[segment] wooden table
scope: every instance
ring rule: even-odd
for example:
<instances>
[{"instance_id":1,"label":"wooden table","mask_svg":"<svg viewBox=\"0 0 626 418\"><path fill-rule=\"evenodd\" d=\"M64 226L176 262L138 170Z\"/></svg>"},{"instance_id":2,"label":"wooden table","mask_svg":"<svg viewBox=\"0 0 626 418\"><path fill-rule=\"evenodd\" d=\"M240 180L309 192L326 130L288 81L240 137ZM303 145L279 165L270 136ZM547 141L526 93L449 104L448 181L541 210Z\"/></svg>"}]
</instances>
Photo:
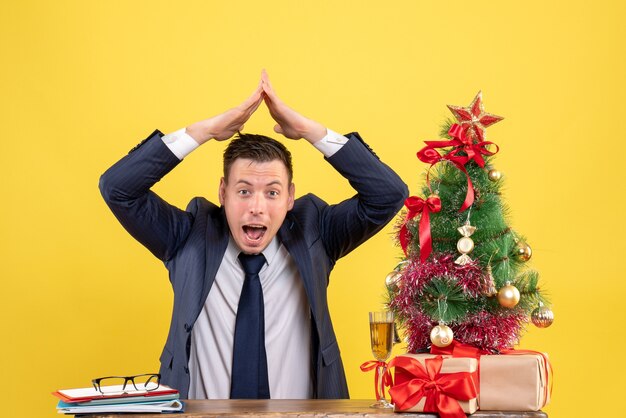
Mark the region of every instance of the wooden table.
<instances>
[{"instance_id":1,"label":"wooden table","mask_svg":"<svg viewBox=\"0 0 626 418\"><path fill-rule=\"evenodd\" d=\"M436 418L436 414L414 413L395 413L391 410L381 410L368 407L375 401L371 400L186 400L185 405L185 413L167 414L132 414L132 418L154 418L158 417L179 418L278 418L282 417L289 418L392 418L396 417L425 418ZM547 414L540 412L478 411L470 416L476 418L547 418ZM97 415L83 415L92 418L112 418L129 417L129 415L119 414L99 414Z\"/></svg>"}]
</instances>

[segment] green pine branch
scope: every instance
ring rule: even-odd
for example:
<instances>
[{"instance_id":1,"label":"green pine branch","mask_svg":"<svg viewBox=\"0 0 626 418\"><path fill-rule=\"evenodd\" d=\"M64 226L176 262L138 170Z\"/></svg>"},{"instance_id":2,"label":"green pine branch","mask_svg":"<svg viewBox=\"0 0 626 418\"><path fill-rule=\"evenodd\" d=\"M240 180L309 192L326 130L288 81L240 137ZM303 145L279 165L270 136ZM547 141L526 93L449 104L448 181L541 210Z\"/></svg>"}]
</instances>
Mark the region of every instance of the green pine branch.
<instances>
[{"instance_id":1,"label":"green pine branch","mask_svg":"<svg viewBox=\"0 0 626 418\"><path fill-rule=\"evenodd\" d=\"M471 312L475 312L479 305L472 299L468 298L454 278L442 276L433 278L429 283L424 286L420 300L423 311L435 321L442 321L448 323L460 321Z\"/></svg>"},{"instance_id":2,"label":"green pine branch","mask_svg":"<svg viewBox=\"0 0 626 418\"><path fill-rule=\"evenodd\" d=\"M521 297L517 307L529 314L538 306L540 302L549 306L549 302L541 292L538 286L539 278L539 273L533 270L528 270L519 275L515 280L514 284L519 290Z\"/></svg>"}]
</instances>

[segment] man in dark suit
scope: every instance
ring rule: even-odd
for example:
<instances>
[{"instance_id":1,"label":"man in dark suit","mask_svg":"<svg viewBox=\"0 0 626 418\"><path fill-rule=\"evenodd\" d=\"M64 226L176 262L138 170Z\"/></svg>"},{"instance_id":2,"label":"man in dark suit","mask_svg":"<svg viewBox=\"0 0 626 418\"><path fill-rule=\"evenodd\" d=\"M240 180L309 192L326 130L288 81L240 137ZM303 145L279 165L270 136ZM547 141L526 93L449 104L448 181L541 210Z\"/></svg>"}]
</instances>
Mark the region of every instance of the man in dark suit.
<instances>
[{"instance_id":1,"label":"man in dark suit","mask_svg":"<svg viewBox=\"0 0 626 418\"><path fill-rule=\"evenodd\" d=\"M156 131L101 176L100 187L103 197L121 224L167 266L174 293L174 305L169 334L160 359L162 382L179 390L182 398L348 398L348 390L339 350L329 314L326 291L330 273L337 261L382 229L396 215L408 193L406 185L389 167L382 163L356 133L341 136L286 106L276 95L265 72L253 95L238 107L165 136ZM196 147L212 139L222 141L237 133L263 100L277 124L274 130L290 139L305 139L321 151L326 159L358 192L354 197L330 206L312 193L295 199L295 186L292 182L291 155L280 142L262 136L241 134L229 144L224 154L224 176L219 183L219 207L203 198L193 198L185 212L167 203L149 189ZM251 271L250 263L259 265Z\"/></svg>"}]
</instances>

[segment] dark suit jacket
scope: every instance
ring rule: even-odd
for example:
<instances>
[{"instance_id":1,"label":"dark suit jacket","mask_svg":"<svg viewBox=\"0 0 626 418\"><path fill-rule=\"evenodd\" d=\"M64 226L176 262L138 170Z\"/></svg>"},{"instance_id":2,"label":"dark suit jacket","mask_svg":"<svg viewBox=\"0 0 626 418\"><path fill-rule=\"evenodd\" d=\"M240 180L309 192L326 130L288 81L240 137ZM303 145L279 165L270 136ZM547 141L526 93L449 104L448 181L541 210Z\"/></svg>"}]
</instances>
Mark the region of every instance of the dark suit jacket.
<instances>
[{"instance_id":1,"label":"dark suit jacket","mask_svg":"<svg viewBox=\"0 0 626 418\"><path fill-rule=\"evenodd\" d=\"M229 231L223 209L202 198L193 198L185 211L168 204L149 189L180 162L160 139L161 133L156 131L104 173L100 180L100 189L107 204L124 227L166 265L174 292L174 307L168 337L160 359L162 382L179 390L182 398L187 397L190 382L188 365L190 348L190 334L210 290L228 243ZM279 231L278 236L296 262L310 303L312 320L312 360L314 396L318 398L348 398L348 390L339 349L329 313L326 292L330 273L338 259L354 249L381 229L396 215L408 193L407 187L395 173L378 159L357 134L349 134L350 140L337 152L327 160L357 190L357 195L336 205L329 205L311 193L298 198Z\"/></svg>"}]
</instances>

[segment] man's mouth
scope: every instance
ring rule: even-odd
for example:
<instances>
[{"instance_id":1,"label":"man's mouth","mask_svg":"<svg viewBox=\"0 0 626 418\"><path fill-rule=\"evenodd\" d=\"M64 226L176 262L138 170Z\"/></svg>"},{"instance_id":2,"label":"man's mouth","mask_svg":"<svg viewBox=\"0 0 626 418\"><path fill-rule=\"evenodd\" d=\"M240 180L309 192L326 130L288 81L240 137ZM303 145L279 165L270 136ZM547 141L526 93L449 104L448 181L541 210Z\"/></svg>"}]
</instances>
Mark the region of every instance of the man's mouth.
<instances>
[{"instance_id":1,"label":"man's mouth","mask_svg":"<svg viewBox=\"0 0 626 418\"><path fill-rule=\"evenodd\" d=\"M260 241L263 237L267 229L267 227L260 225L243 225L243 231L248 240L253 241Z\"/></svg>"}]
</instances>

